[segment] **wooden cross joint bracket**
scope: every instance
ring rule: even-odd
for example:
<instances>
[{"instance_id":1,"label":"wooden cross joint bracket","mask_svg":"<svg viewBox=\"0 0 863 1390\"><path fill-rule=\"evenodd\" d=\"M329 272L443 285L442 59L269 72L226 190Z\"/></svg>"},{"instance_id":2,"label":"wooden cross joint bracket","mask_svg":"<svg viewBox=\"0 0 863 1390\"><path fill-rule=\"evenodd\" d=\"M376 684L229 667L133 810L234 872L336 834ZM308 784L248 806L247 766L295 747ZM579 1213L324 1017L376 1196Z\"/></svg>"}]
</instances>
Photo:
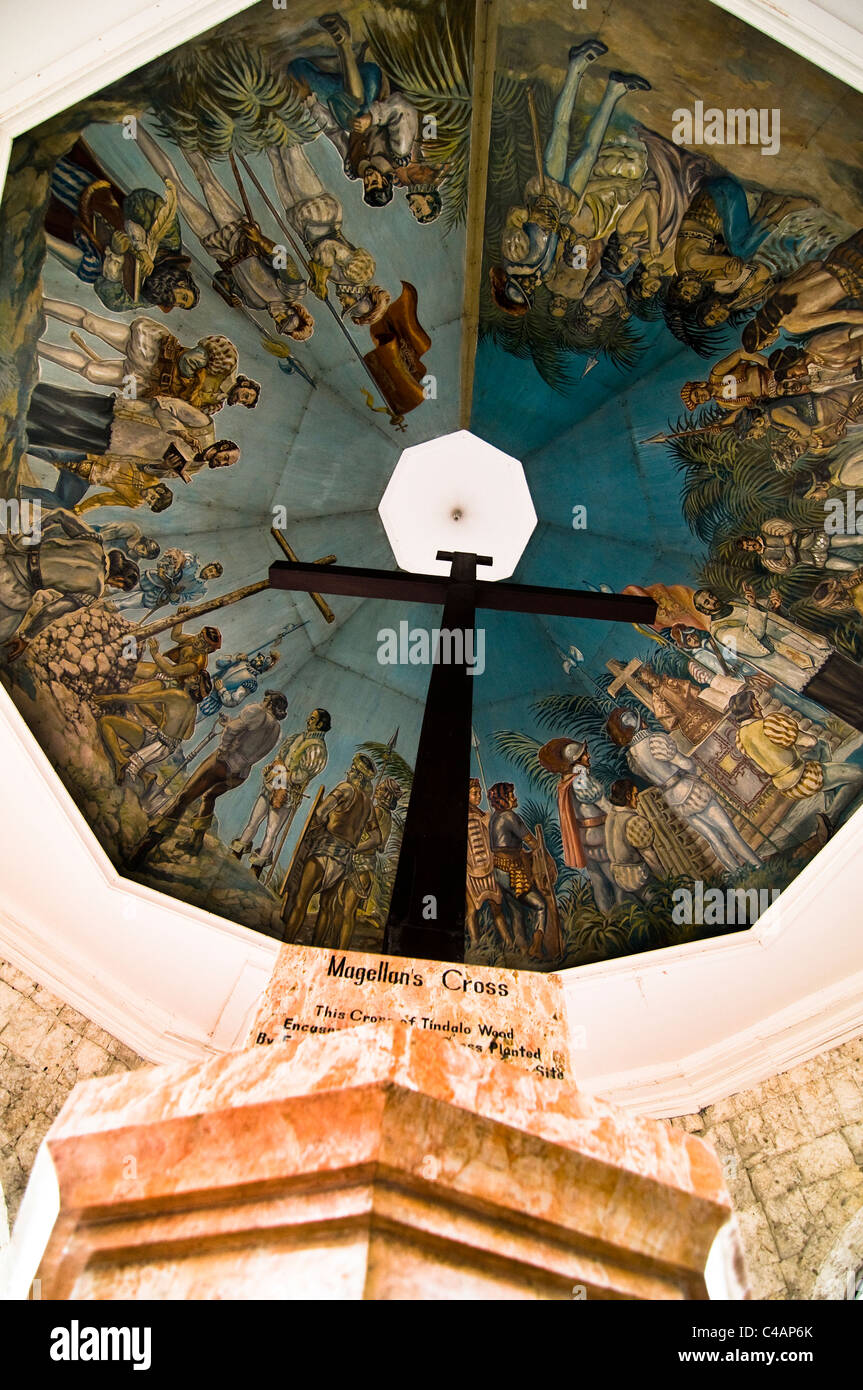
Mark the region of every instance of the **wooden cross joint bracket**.
<instances>
[{"instance_id":1,"label":"wooden cross joint bracket","mask_svg":"<svg viewBox=\"0 0 863 1390\"><path fill-rule=\"evenodd\" d=\"M327 623L335 622L335 616L331 608L322 597L320 593L310 591L310 596ZM271 528L271 534L286 556L291 562L298 563L298 557L282 533L274 528ZM336 563L337 555L329 554L313 562L317 566L328 566Z\"/></svg>"}]
</instances>

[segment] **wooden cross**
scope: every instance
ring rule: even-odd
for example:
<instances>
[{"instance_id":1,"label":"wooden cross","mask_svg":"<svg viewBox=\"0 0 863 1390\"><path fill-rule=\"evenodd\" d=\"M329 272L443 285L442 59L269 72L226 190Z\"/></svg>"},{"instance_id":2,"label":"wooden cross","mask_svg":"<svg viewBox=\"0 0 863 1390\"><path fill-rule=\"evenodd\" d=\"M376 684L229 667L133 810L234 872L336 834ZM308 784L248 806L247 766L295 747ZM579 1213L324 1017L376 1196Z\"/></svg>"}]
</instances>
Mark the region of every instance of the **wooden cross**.
<instances>
[{"instance_id":1,"label":"wooden cross","mask_svg":"<svg viewBox=\"0 0 863 1390\"><path fill-rule=\"evenodd\" d=\"M384 937L384 954L457 962L464 959L465 909L473 680L465 661L433 662L396 877ZM270 565L270 587L443 606L440 630L462 632L461 654L467 649L466 635L475 631L476 608L651 625L656 618L656 602L648 597L477 580L477 566L492 564L490 559L472 554L439 552L437 558L452 562L449 577L333 565L320 568L310 564L280 561Z\"/></svg>"},{"instance_id":2,"label":"wooden cross","mask_svg":"<svg viewBox=\"0 0 863 1390\"><path fill-rule=\"evenodd\" d=\"M633 658L622 668L618 662L613 666L607 662L608 669L612 671L615 677L608 687L608 695L615 698L623 687L632 688L631 683L637 672L641 670L643 663L639 658Z\"/></svg>"}]
</instances>

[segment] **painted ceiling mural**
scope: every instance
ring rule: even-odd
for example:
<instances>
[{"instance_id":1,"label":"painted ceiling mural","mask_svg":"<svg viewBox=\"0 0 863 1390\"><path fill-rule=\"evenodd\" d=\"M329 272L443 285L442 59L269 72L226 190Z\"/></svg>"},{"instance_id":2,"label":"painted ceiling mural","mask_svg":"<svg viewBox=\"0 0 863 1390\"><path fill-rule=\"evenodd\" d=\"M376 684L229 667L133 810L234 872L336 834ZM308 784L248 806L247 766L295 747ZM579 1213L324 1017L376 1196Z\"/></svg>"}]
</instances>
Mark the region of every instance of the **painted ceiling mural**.
<instances>
[{"instance_id":1,"label":"painted ceiling mural","mask_svg":"<svg viewBox=\"0 0 863 1390\"><path fill-rule=\"evenodd\" d=\"M468 961L540 969L579 965L740 929L793 880L863 799L863 550L854 491L863 481L863 181L853 153L863 141L863 98L704 0L653 6L501 0L481 14L462 0L350 6L331 14L304 0L279 8L267 1L86 100L15 142L0 215L0 460L4 513L0 545L0 675L111 861L129 877L282 940L379 952L410 791L429 667L379 660L382 630L433 623L429 608L268 590L267 565L285 553L365 567L396 567L376 509L402 448L465 427L523 461L539 523L515 576L524 582L651 594L659 606L653 627L484 613L485 668L474 684L474 787L468 839Z\"/></svg>"}]
</instances>

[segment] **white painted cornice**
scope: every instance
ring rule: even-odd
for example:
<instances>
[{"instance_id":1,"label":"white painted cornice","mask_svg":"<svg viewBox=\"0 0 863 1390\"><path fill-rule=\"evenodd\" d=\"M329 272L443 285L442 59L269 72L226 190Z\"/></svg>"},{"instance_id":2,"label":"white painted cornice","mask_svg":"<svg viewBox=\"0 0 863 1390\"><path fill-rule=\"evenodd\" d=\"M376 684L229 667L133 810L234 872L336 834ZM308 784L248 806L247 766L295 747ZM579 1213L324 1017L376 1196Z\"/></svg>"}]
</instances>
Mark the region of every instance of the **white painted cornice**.
<instances>
[{"instance_id":1,"label":"white painted cornice","mask_svg":"<svg viewBox=\"0 0 863 1390\"><path fill-rule=\"evenodd\" d=\"M863 9L858 0L832 0L827 4L816 4L809 0L785 0L781 3L774 3L770 0L712 0L712 2L795 51L849 85L863 92Z\"/></svg>"},{"instance_id":2,"label":"white painted cornice","mask_svg":"<svg viewBox=\"0 0 863 1390\"><path fill-rule=\"evenodd\" d=\"M751 932L567 972L565 982L572 1034L585 1042L572 1059L582 1086L652 1116L694 1110L863 1031L863 882L857 865L863 846L863 819L859 816L836 836ZM110 864L5 692L0 688L0 953L152 1061L194 1059L231 1048L242 1040L279 948L269 939L121 878ZM66 0L39 0L31 7L5 5L0 66L0 176L5 170L11 139L93 91L247 6L249 0L164 0L128 11L107 0L71 7ZM723 6L863 91L863 14L851 0L830 0L829 8L798 0L779 6L758 0L723 0Z\"/></svg>"}]
</instances>

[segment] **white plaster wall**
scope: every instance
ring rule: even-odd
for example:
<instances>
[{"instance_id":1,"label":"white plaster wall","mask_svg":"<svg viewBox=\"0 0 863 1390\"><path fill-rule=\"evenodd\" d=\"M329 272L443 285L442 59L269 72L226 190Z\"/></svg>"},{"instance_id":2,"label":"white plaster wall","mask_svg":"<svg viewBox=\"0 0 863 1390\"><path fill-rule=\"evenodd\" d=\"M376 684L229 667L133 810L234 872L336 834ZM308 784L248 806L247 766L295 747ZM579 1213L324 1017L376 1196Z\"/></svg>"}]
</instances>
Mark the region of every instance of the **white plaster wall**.
<instances>
[{"instance_id":1,"label":"white plaster wall","mask_svg":"<svg viewBox=\"0 0 863 1390\"><path fill-rule=\"evenodd\" d=\"M694 1110L853 1036L863 1029L863 882L855 865L863 842L860 816L834 839L755 929L747 934L572 971L566 982L569 1015L586 1043L574 1058L581 1084L648 1113L669 1115ZM117 877L6 695L0 689L0 952L151 1061L196 1057L228 1048L241 1037L276 955L276 943ZM244 0L176 0L119 8L114 0L93 0L71 7L66 0L0 0L0 174L4 170L11 138L91 91L247 6ZM863 91L863 13L857 0L830 0L827 6L792 0L778 6L759 0L722 0L726 7Z\"/></svg>"}]
</instances>

